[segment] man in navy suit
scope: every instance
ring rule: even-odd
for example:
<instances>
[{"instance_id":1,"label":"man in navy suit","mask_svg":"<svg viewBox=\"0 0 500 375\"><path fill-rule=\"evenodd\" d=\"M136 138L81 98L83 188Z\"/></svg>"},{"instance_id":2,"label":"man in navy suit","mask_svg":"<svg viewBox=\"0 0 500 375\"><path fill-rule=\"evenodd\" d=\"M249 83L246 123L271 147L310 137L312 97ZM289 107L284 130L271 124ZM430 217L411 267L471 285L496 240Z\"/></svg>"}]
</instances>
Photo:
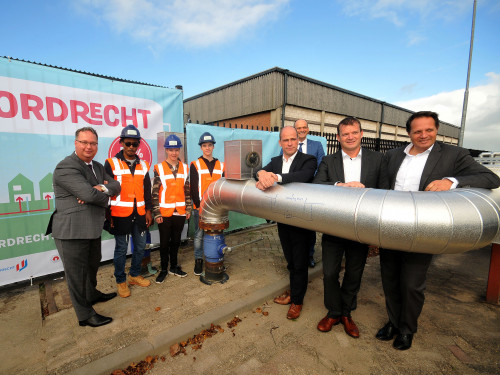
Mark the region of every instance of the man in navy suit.
<instances>
[{"instance_id":1,"label":"man in navy suit","mask_svg":"<svg viewBox=\"0 0 500 375\"><path fill-rule=\"evenodd\" d=\"M491 189L500 187L500 178L490 170L476 162L465 148L435 142L440 121L436 112L423 111L412 114L405 125L411 141L409 145L388 151L386 155L390 189L406 191L443 191L463 187L473 187ZM389 341L396 336L392 346L400 351L411 348L413 335L417 330L417 321L424 304L427 271L432 259L432 254L405 252L396 250L380 249L381 274L389 322L377 332L376 338L383 341Z\"/></svg>"},{"instance_id":2,"label":"man in navy suit","mask_svg":"<svg viewBox=\"0 0 500 375\"><path fill-rule=\"evenodd\" d=\"M308 279L308 258L310 231L305 229L285 224L277 223L278 231L281 244L290 274L290 290L275 298L274 302L285 305L291 304L287 314L287 319L297 319L300 315L304 297L307 289ZM292 182L312 182L317 164L315 157L298 151L298 135L294 127L289 126L281 129L279 143L283 150L283 156L277 156L271 159L271 162L256 174L257 180L256 187L262 190L270 188L276 183L284 184Z\"/></svg>"},{"instance_id":3,"label":"man in navy suit","mask_svg":"<svg viewBox=\"0 0 500 375\"><path fill-rule=\"evenodd\" d=\"M317 166L318 168L322 160L325 155L321 142L308 139L307 138L309 131L307 120L300 119L295 122L294 126L297 131L298 135L299 144L298 149L301 152L311 155L315 156L317 160ZM310 246L309 255L309 267L313 268L315 265L314 255L315 249L314 249L316 241L316 232L311 231L310 241L309 246Z\"/></svg>"},{"instance_id":4,"label":"man in navy suit","mask_svg":"<svg viewBox=\"0 0 500 375\"><path fill-rule=\"evenodd\" d=\"M327 332L335 325L342 323L345 331L348 335L355 338L359 338L359 331L351 316L351 312L355 307L357 294L359 290L368 252L368 245L334 236L323 234L322 239L322 249L324 293L324 304L328 311L327 315L317 325L318 331ZM388 189L387 168L382 154L361 147L361 141L363 134L360 121L353 117L347 117L340 122L337 127L337 138L342 148L334 154L324 157L319 167L313 183L341 186L353 188L373 188ZM345 255L345 270L341 286L339 280L342 261Z\"/></svg>"}]
</instances>

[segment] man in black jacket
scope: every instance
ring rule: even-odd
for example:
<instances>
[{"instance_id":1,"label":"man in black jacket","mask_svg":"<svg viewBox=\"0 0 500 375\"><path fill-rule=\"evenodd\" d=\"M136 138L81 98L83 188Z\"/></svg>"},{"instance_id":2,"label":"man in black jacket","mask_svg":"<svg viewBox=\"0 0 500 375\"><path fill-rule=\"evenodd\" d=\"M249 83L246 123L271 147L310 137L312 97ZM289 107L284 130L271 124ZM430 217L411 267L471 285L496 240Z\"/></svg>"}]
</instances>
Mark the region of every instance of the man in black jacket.
<instances>
[{"instance_id":1,"label":"man in black jacket","mask_svg":"<svg viewBox=\"0 0 500 375\"><path fill-rule=\"evenodd\" d=\"M500 187L500 178L490 170L476 162L464 148L435 142L440 122L436 113L429 111L416 112L407 120L406 127L411 143L406 146L388 151L386 156L390 188L403 191L444 191L462 187L473 187L491 189ZM405 252L396 250L380 249L381 274L389 322L377 332L376 338L383 341L389 341L396 336L392 346L400 351L411 348L413 335L417 330L417 321L424 304L427 271L433 258L432 254Z\"/></svg>"},{"instance_id":2,"label":"man in black jacket","mask_svg":"<svg viewBox=\"0 0 500 375\"><path fill-rule=\"evenodd\" d=\"M357 295L359 290L368 252L368 245L334 236L323 234L322 239L322 250L324 293L324 304L328 311L327 315L319 322L317 328L324 333L331 330L333 325L343 324L345 331L350 337L359 338L359 331L351 316L351 312L355 307ZM386 164L381 153L375 152L361 147L361 141L363 134L360 121L353 117L347 117L340 122L337 127L337 138L342 148L334 154L324 157L319 167L313 183L324 184L354 188L371 188L388 189L388 185ZM345 255L345 270L341 286L339 280L342 260Z\"/></svg>"},{"instance_id":3,"label":"man in black jacket","mask_svg":"<svg viewBox=\"0 0 500 375\"><path fill-rule=\"evenodd\" d=\"M307 289L308 279L309 245L310 231L305 229L285 224L278 223L278 232L281 244L290 274L290 291L281 296L275 298L274 302L285 305L291 304L287 315L287 319L297 319L300 315L304 297ZM313 179L317 164L316 157L298 152L298 136L295 127L288 126L281 129L279 143L283 150L283 155L272 158L270 163L256 174L258 180L255 186L262 190L270 189L275 183L285 184L292 182L309 182Z\"/></svg>"}]
</instances>

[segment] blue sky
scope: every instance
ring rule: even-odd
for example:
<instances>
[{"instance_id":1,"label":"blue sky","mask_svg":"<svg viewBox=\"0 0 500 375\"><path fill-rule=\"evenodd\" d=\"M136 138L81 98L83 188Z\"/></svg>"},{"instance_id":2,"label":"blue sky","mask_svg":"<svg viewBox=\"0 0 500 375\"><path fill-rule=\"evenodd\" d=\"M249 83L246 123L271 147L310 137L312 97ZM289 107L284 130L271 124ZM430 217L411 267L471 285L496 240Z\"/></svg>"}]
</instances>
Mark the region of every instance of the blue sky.
<instances>
[{"instance_id":1,"label":"blue sky","mask_svg":"<svg viewBox=\"0 0 500 375\"><path fill-rule=\"evenodd\" d=\"M182 84L186 98L276 66L353 91L414 110L435 109L444 121L459 125L467 70L473 4L473 0L310 0L96 0L50 1L20 0L3 4L0 26L2 49L0 55L169 87ZM500 0L478 0L468 111L464 145L471 148L500 150Z\"/></svg>"}]
</instances>

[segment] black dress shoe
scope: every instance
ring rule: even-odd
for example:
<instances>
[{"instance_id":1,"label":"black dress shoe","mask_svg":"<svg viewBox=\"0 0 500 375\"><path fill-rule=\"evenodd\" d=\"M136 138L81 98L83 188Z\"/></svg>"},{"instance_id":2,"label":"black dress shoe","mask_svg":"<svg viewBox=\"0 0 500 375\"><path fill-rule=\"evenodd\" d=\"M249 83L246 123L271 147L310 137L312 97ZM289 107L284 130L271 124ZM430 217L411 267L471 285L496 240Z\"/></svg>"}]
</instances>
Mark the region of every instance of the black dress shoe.
<instances>
[{"instance_id":1,"label":"black dress shoe","mask_svg":"<svg viewBox=\"0 0 500 375\"><path fill-rule=\"evenodd\" d=\"M101 326L108 324L112 322L112 318L110 317L103 316L99 314L96 313L96 314L85 320L81 321L79 321L79 325L82 326L98 327Z\"/></svg>"},{"instance_id":2,"label":"black dress shoe","mask_svg":"<svg viewBox=\"0 0 500 375\"><path fill-rule=\"evenodd\" d=\"M396 349L401 350L406 350L410 348L412 344L412 342L413 334L398 334L396 338L393 343L393 347Z\"/></svg>"},{"instance_id":3,"label":"black dress shoe","mask_svg":"<svg viewBox=\"0 0 500 375\"><path fill-rule=\"evenodd\" d=\"M93 301L92 300L92 305L102 302L106 302L116 297L117 295L116 291L111 293L102 293L100 297Z\"/></svg>"},{"instance_id":4,"label":"black dress shoe","mask_svg":"<svg viewBox=\"0 0 500 375\"><path fill-rule=\"evenodd\" d=\"M383 341L387 341L392 340L394 336L399 334L399 330L390 322L389 322L377 332L376 337L378 339Z\"/></svg>"}]
</instances>

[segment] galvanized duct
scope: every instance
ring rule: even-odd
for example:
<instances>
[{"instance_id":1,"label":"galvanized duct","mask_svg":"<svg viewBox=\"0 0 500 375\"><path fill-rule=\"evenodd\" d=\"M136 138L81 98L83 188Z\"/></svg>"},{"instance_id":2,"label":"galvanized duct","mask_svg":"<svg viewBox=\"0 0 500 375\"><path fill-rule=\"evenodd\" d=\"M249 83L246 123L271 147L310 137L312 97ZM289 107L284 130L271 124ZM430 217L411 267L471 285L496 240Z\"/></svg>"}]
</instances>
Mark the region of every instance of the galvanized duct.
<instances>
[{"instance_id":1,"label":"galvanized duct","mask_svg":"<svg viewBox=\"0 0 500 375\"><path fill-rule=\"evenodd\" d=\"M424 253L459 253L483 247L493 242L500 243L500 189L459 189L443 192L407 192L387 190L351 188L312 184L294 183L283 185L276 185L263 192L255 187L255 180L242 181L221 179L209 186L202 201L200 220L209 225L227 223L229 210L288 224L385 248Z\"/></svg>"}]
</instances>

